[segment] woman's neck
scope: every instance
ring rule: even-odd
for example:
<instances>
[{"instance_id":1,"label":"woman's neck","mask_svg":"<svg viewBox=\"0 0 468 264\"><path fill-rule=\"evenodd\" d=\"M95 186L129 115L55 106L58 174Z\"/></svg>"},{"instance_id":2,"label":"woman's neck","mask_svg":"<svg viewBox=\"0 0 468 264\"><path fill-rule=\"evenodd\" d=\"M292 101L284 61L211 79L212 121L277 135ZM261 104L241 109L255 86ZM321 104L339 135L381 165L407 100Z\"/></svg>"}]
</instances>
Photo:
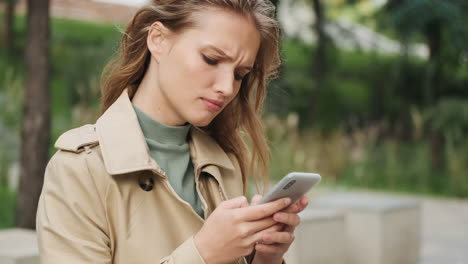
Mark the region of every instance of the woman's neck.
<instances>
[{"instance_id":1,"label":"woman's neck","mask_svg":"<svg viewBox=\"0 0 468 264\"><path fill-rule=\"evenodd\" d=\"M157 79L155 78L155 74L151 74L151 72L155 72L155 69L151 66L155 63L151 62L133 98L132 99L132 103L153 119L163 124L170 126L181 126L187 123L176 112L168 103L164 95L159 88Z\"/></svg>"}]
</instances>

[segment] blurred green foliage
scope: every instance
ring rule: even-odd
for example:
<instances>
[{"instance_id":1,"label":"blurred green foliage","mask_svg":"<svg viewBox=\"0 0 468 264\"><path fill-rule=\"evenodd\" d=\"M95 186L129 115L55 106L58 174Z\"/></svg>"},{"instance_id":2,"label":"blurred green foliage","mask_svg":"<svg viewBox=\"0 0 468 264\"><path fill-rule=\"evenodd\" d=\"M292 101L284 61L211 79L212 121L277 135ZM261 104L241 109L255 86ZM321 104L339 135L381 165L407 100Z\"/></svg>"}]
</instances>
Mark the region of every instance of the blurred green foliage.
<instances>
[{"instance_id":1,"label":"blurred green foliage","mask_svg":"<svg viewBox=\"0 0 468 264\"><path fill-rule=\"evenodd\" d=\"M91 121L97 115L99 100L99 80L102 69L109 59L117 52L121 29L116 25L100 24L53 18L51 22L51 64L50 81L52 101L52 141L56 140L59 135L72 126ZM8 59L0 61L0 88L0 93L11 87L18 87L12 93L21 94L24 77L23 53L25 40L26 26L26 16L17 16L15 22L15 54L5 54L4 49L0 49L0 56ZM0 97L0 100L7 100L15 104L17 108L14 116L7 117L15 119L13 123L19 126L21 105L21 95L14 98ZM89 108L91 113L83 116L83 113L73 113L81 109ZM16 80L20 85L12 84L11 80Z\"/></svg>"},{"instance_id":2,"label":"blurred green foliage","mask_svg":"<svg viewBox=\"0 0 468 264\"><path fill-rule=\"evenodd\" d=\"M51 22L51 69L50 82L52 101L52 135L50 145L50 156L56 151L52 146L60 134L74 126L93 121L98 112L99 94L99 79L103 67L116 51L120 37L120 30L115 25L87 23L85 22L53 18ZM23 88L25 83L23 54L26 30L26 18L22 16L15 16L15 50L10 54L6 54L2 46L0 46L0 146L0 216L0 228L10 227L13 223L15 199L15 192L8 189L7 176L12 164L19 160L19 135L21 126L22 114ZM3 17L0 13L0 22Z\"/></svg>"},{"instance_id":3,"label":"blurred green foliage","mask_svg":"<svg viewBox=\"0 0 468 264\"><path fill-rule=\"evenodd\" d=\"M430 144L423 138L407 140L392 137L380 138L381 128L377 125L364 129L355 129L348 133L341 128L326 133L316 129L298 129L296 121L298 117L291 113L284 121L273 115L266 115L265 123L271 147L272 159L270 166L271 176L275 182L291 171L309 171L322 173L324 184L338 184L355 187L388 190L397 190L406 192L448 196L468 197L468 141L465 137L461 139L449 134L445 137L444 149L442 158L445 164L444 168L434 168L431 158Z\"/></svg>"},{"instance_id":4,"label":"blurred green foliage","mask_svg":"<svg viewBox=\"0 0 468 264\"><path fill-rule=\"evenodd\" d=\"M272 175L277 179L293 168L320 172L331 182L357 186L468 197L468 132L467 128L468 88L468 2L452 0L444 1L421 0L390 0L373 15L368 14L363 18L368 25L371 17L380 32L399 41L403 46L401 54L383 55L378 53L328 49L328 71L321 86L317 87L312 69L317 50L314 46L304 44L293 39L286 39L281 47L285 60L280 78L273 83L268 104L268 110L280 117L277 126L268 126L270 136L272 145ZM407 47L416 42L425 43L429 51L428 58L415 57ZM295 136L286 135L295 131L284 132L290 112L298 113L299 128ZM367 1L342 1L348 13L353 7ZM310 113L310 103L315 103L316 113ZM285 134L278 138L277 134ZM335 7L340 5L335 1Z\"/></svg>"},{"instance_id":5,"label":"blurred green foliage","mask_svg":"<svg viewBox=\"0 0 468 264\"><path fill-rule=\"evenodd\" d=\"M350 128L361 126L380 120L387 120L393 124L400 123L409 129L411 125L410 111L413 106L428 112L437 112L437 103L429 105L425 104L423 88L426 81L427 62L419 58L403 58L397 55L380 55L356 51L340 51L333 56L333 68L322 90L318 108L319 112L310 124L305 123L309 114L308 107L313 91L313 77L310 73L311 63L314 52L313 46L308 45L290 40L284 40L283 45L283 53L284 59L282 73L279 79L275 80L271 87L268 109L284 118L291 111L299 113L302 127L313 127L336 128L343 126ZM466 71L457 71L444 82L445 92L438 93L436 102L455 97L458 105L468 103L468 67L461 63L460 67L467 67Z\"/></svg>"},{"instance_id":6,"label":"blurred green foliage","mask_svg":"<svg viewBox=\"0 0 468 264\"><path fill-rule=\"evenodd\" d=\"M429 146L423 142L403 142L395 140L389 140L381 144L371 146L365 151L366 155L362 160L355 162L349 164L340 176L340 181L348 185L383 189L398 190L402 190L408 192L416 192L429 194L448 195L453 195L463 197L468 197L468 178L466 174L468 170L468 141L464 141L461 146L450 142L446 145L448 151L444 157L448 165L446 169L440 170L432 168Z\"/></svg>"},{"instance_id":7,"label":"blurred green foliage","mask_svg":"<svg viewBox=\"0 0 468 264\"><path fill-rule=\"evenodd\" d=\"M0 207L0 229L12 227L14 223L14 216L16 200L16 192L13 191L8 188L4 183L0 183L0 202L1 200Z\"/></svg>"}]
</instances>

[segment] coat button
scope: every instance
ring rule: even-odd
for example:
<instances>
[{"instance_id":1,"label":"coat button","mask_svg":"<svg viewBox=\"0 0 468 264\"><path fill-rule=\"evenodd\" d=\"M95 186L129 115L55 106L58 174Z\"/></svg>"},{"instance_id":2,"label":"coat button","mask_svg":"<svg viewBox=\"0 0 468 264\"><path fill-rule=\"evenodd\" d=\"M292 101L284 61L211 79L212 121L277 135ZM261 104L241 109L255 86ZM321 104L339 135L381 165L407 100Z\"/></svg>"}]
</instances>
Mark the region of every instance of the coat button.
<instances>
[{"instance_id":1,"label":"coat button","mask_svg":"<svg viewBox=\"0 0 468 264\"><path fill-rule=\"evenodd\" d=\"M138 178L138 183L142 190L147 191L147 192L152 190L154 186L154 181L153 177L149 176L142 176Z\"/></svg>"}]
</instances>

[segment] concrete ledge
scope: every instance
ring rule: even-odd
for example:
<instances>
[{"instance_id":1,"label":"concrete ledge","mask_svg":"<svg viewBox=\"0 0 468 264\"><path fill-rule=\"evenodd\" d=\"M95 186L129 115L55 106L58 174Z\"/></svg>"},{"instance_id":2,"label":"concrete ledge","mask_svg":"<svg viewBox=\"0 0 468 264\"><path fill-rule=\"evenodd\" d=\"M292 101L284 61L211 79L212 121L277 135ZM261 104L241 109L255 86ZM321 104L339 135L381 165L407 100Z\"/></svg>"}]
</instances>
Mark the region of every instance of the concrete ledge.
<instances>
[{"instance_id":1,"label":"concrete ledge","mask_svg":"<svg viewBox=\"0 0 468 264\"><path fill-rule=\"evenodd\" d=\"M343 237L346 244L347 263L352 264L416 264L419 260L421 233L421 211L419 202L413 199L403 198L395 196L389 196L369 194L335 194L337 195L322 196L310 203L312 208L325 208L339 210L345 214L345 232Z\"/></svg>"},{"instance_id":2,"label":"concrete ledge","mask_svg":"<svg viewBox=\"0 0 468 264\"><path fill-rule=\"evenodd\" d=\"M0 264L39 264L39 253L37 243L37 239L35 231L23 229L8 229L4 230L0 230Z\"/></svg>"},{"instance_id":3,"label":"concrete ledge","mask_svg":"<svg viewBox=\"0 0 468 264\"><path fill-rule=\"evenodd\" d=\"M345 231L344 219L344 215L336 210L316 209L309 209L300 213L301 223L297 228L295 232L296 238L285 256L286 263L291 264L315 263L321 264L341 264L345 263L345 240L342 238Z\"/></svg>"}]
</instances>

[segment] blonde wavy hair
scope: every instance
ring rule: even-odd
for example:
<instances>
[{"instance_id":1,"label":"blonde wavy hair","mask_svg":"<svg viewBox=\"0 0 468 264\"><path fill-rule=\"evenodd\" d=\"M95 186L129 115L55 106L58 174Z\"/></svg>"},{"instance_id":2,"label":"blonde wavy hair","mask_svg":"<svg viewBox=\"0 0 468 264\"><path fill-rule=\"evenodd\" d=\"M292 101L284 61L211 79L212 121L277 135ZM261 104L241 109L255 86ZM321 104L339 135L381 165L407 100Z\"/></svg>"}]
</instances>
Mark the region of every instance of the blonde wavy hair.
<instances>
[{"instance_id":1,"label":"blonde wavy hair","mask_svg":"<svg viewBox=\"0 0 468 264\"><path fill-rule=\"evenodd\" d=\"M261 36L260 47L252 70L242 81L240 91L234 100L207 126L201 128L217 141L224 151L232 153L237 157L241 170L245 194L248 175L253 174L257 188L262 181L264 188L268 181L269 150L260 117L266 93L266 87L269 80L276 75L280 64L279 47L280 32L278 22L274 17L275 13L275 6L269 0L152 0L150 4L138 10L127 27L121 40L119 54L105 67L101 80L101 114L105 111L120 95L127 87L130 98L133 97L149 65L150 55L146 41L150 26L158 20L174 33L181 33L186 29L194 25L193 14L204 10L208 7L212 7L236 13L252 20ZM252 147L251 153L242 134L247 135Z\"/></svg>"}]
</instances>

